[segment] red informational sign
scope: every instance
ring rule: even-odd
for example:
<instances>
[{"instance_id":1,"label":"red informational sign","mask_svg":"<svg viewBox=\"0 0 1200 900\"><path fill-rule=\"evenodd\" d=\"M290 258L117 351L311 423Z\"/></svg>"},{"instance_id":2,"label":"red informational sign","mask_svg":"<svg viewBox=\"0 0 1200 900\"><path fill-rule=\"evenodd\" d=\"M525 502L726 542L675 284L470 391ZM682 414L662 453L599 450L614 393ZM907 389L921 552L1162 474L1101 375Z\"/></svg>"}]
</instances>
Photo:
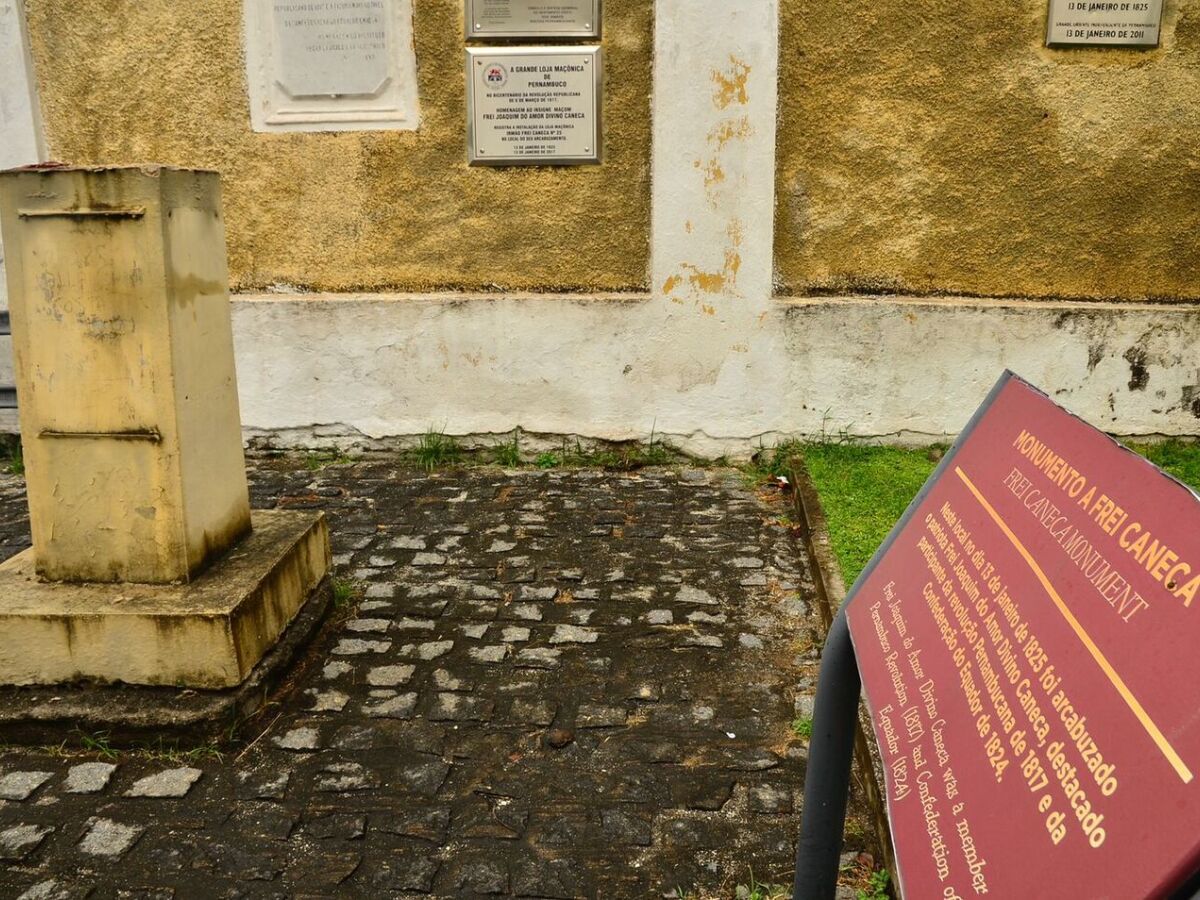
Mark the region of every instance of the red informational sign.
<instances>
[{"instance_id":1,"label":"red informational sign","mask_svg":"<svg viewBox=\"0 0 1200 900\"><path fill-rule=\"evenodd\" d=\"M1200 868L1200 499L1189 489L1057 405L1022 380L1007 373L856 585L846 611L886 776L889 810L902 890L908 898L1138 898L1164 895Z\"/></svg>"}]
</instances>

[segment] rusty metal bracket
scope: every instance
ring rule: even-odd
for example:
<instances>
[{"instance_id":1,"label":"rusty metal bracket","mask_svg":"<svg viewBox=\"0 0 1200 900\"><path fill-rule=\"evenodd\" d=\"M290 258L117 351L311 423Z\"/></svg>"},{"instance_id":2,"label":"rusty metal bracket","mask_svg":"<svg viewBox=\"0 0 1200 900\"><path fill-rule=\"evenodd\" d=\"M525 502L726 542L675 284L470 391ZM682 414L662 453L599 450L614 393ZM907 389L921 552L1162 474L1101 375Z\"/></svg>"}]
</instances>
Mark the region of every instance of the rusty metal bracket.
<instances>
[{"instance_id":1,"label":"rusty metal bracket","mask_svg":"<svg viewBox=\"0 0 1200 900\"><path fill-rule=\"evenodd\" d=\"M46 429L39 433L39 438L68 439L103 439L137 441L146 441L157 444L162 442L161 433L156 429L138 429L119 431L102 431L90 432L62 431Z\"/></svg>"},{"instance_id":2,"label":"rusty metal bracket","mask_svg":"<svg viewBox=\"0 0 1200 900\"><path fill-rule=\"evenodd\" d=\"M48 218L52 217L138 219L145 215L145 207L135 207L126 209L108 208L49 209L23 209L18 211L18 217L23 218Z\"/></svg>"}]
</instances>

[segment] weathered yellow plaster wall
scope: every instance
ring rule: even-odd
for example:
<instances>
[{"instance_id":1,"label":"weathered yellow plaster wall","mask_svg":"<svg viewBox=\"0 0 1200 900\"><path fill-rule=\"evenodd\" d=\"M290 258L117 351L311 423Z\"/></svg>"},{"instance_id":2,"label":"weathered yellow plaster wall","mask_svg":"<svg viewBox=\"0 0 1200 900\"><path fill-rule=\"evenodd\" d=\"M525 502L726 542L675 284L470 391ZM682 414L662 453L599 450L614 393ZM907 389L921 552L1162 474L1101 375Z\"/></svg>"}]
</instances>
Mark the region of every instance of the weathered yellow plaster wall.
<instances>
[{"instance_id":1,"label":"weathered yellow plaster wall","mask_svg":"<svg viewBox=\"0 0 1200 900\"><path fill-rule=\"evenodd\" d=\"M1081 298L1200 299L1200 1L1166 0L1162 44L1159 50L1047 50L1043 45L1048 0L1021 0L1000 4L987 0L877 0L868 4L830 3L826 0L782 0L776 251L778 287L785 293L887 291Z\"/></svg>"},{"instance_id":2,"label":"weathered yellow plaster wall","mask_svg":"<svg viewBox=\"0 0 1200 900\"><path fill-rule=\"evenodd\" d=\"M72 164L160 163L218 169L223 177L231 278L233 289L250 290L281 284L326 291L471 289L630 290L646 287L649 247L650 91L653 5L645 0L605 0L605 162L600 167L485 169L466 166L462 0L415 0L414 22L421 114L418 132L259 134L251 132L244 59L241 0L137 0L25 0L51 157Z\"/></svg>"}]
</instances>

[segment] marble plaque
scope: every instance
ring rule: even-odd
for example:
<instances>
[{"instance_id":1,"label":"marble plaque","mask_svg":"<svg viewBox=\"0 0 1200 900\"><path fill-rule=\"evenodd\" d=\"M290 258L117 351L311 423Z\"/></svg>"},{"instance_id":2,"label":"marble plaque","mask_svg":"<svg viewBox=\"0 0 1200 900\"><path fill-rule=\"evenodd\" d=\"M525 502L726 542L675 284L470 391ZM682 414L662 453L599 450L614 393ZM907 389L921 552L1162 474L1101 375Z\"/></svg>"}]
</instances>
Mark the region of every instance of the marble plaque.
<instances>
[{"instance_id":1,"label":"marble plaque","mask_svg":"<svg viewBox=\"0 0 1200 900\"><path fill-rule=\"evenodd\" d=\"M467 37L472 40L493 37L599 37L601 22L601 0L465 0L465 18Z\"/></svg>"},{"instance_id":2,"label":"marble plaque","mask_svg":"<svg viewBox=\"0 0 1200 900\"><path fill-rule=\"evenodd\" d=\"M378 94L388 80L389 45L394 39L384 0L273 0L271 9L277 49L277 73L279 85L293 97L316 96L372 96Z\"/></svg>"},{"instance_id":3,"label":"marble plaque","mask_svg":"<svg viewBox=\"0 0 1200 900\"><path fill-rule=\"evenodd\" d=\"M600 162L602 58L599 46L560 47L468 48L467 55L469 163L476 165L549 164L565 165Z\"/></svg>"},{"instance_id":4,"label":"marble plaque","mask_svg":"<svg viewBox=\"0 0 1200 900\"><path fill-rule=\"evenodd\" d=\"M1159 43L1162 12L1162 0L1124 0L1118 3L1107 0L1050 0L1046 42L1048 46L1102 46L1157 47Z\"/></svg>"},{"instance_id":5,"label":"marble plaque","mask_svg":"<svg viewBox=\"0 0 1200 900\"><path fill-rule=\"evenodd\" d=\"M417 127L416 61L413 48L411 0L245 0L248 77L251 95L251 117L255 131L344 130L389 128L412 129Z\"/></svg>"}]
</instances>

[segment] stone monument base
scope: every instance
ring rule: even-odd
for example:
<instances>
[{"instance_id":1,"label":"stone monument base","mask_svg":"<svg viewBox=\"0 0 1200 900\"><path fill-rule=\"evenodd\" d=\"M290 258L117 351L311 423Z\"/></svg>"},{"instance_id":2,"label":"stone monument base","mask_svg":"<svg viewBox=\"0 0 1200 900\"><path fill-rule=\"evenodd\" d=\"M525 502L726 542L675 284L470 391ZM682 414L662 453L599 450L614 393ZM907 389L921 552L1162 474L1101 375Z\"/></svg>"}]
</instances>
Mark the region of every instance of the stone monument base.
<instances>
[{"instance_id":1,"label":"stone monument base","mask_svg":"<svg viewBox=\"0 0 1200 900\"><path fill-rule=\"evenodd\" d=\"M0 740L20 742L59 741L73 731L106 733L109 740L122 742L151 736L202 739L221 732L261 707L273 689L291 673L290 663L321 625L331 600L329 539L324 515L293 511L254 511L253 532L188 584L168 585L43 582L34 574L32 551L25 551L0 565L0 686L0 724Z\"/></svg>"},{"instance_id":2,"label":"stone monument base","mask_svg":"<svg viewBox=\"0 0 1200 900\"><path fill-rule=\"evenodd\" d=\"M260 511L253 514L253 531L188 584L70 583L39 581L34 571L32 549L0 563L0 685L60 685L83 682L216 690L233 688L244 683L328 573L331 562L327 526L323 515L290 511Z\"/></svg>"},{"instance_id":3,"label":"stone monument base","mask_svg":"<svg viewBox=\"0 0 1200 900\"><path fill-rule=\"evenodd\" d=\"M218 690L82 682L68 685L0 686L0 744L57 745L65 741L74 742L83 735L102 736L110 746L156 746L164 742L184 747L229 737L235 727L262 710L273 693L297 674L297 661L319 631L331 606L332 590L328 576L317 585L279 639L239 686Z\"/></svg>"}]
</instances>

